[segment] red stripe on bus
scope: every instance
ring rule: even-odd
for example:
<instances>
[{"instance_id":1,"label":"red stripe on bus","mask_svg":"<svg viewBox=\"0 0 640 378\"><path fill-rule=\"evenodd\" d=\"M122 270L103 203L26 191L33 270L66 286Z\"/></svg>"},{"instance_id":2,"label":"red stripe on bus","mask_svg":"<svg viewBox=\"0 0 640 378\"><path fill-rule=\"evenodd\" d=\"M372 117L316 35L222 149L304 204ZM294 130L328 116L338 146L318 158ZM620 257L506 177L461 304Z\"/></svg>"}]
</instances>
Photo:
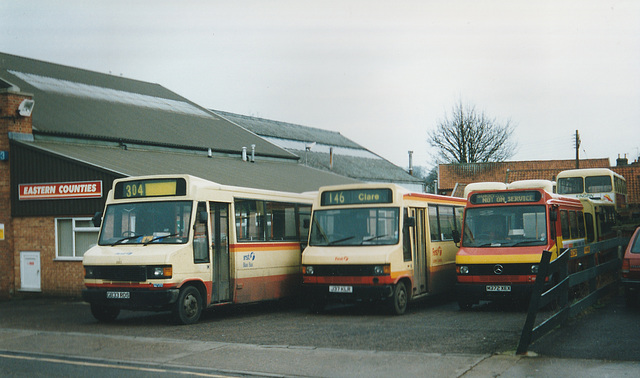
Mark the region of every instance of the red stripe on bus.
<instances>
[{"instance_id":1,"label":"red stripe on bus","mask_svg":"<svg viewBox=\"0 0 640 378\"><path fill-rule=\"evenodd\" d=\"M468 276L458 275L458 282L463 283L533 283L536 279L536 275L516 275L494 276Z\"/></svg>"},{"instance_id":2,"label":"red stripe on bus","mask_svg":"<svg viewBox=\"0 0 640 378\"><path fill-rule=\"evenodd\" d=\"M351 285L377 285L393 284L396 280L390 276L303 276L303 283L308 284L328 284ZM378 279L378 282L374 284L374 279Z\"/></svg>"}]
</instances>

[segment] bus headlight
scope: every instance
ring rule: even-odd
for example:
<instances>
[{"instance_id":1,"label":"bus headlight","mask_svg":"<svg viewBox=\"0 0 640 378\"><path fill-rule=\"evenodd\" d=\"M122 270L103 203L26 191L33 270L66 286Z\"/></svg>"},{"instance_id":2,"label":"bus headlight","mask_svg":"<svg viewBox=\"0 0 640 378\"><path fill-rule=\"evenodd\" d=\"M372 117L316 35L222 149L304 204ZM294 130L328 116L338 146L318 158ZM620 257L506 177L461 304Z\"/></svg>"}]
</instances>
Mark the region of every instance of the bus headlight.
<instances>
[{"instance_id":1,"label":"bus headlight","mask_svg":"<svg viewBox=\"0 0 640 378\"><path fill-rule=\"evenodd\" d=\"M170 266L148 266L147 269L147 278L150 279L162 279L171 278L172 276L172 267Z\"/></svg>"},{"instance_id":2,"label":"bus headlight","mask_svg":"<svg viewBox=\"0 0 640 378\"><path fill-rule=\"evenodd\" d=\"M539 270L539 265L537 264L535 264L531 266L531 273L533 274L537 274Z\"/></svg>"},{"instance_id":3,"label":"bus headlight","mask_svg":"<svg viewBox=\"0 0 640 378\"><path fill-rule=\"evenodd\" d=\"M384 267L382 266L374 266L374 275L383 275L384 273Z\"/></svg>"},{"instance_id":4,"label":"bus headlight","mask_svg":"<svg viewBox=\"0 0 640 378\"><path fill-rule=\"evenodd\" d=\"M313 266L305 266L304 269L304 274L308 275L312 275L314 274L314 270Z\"/></svg>"},{"instance_id":5,"label":"bus headlight","mask_svg":"<svg viewBox=\"0 0 640 378\"><path fill-rule=\"evenodd\" d=\"M94 278L95 274L95 270L94 267L90 266L85 266L85 278Z\"/></svg>"},{"instance_id":6,"label":"bus headlight","mask_svg":"<svg viewBox=\"0 0 640 378\"><path fill-rule=\"evenodd\" d=\"M469 274L469 267L467 266L461 265L457 267L459 275L460 274L465 274L463 275Z\"/></svg>"}]
</instances>

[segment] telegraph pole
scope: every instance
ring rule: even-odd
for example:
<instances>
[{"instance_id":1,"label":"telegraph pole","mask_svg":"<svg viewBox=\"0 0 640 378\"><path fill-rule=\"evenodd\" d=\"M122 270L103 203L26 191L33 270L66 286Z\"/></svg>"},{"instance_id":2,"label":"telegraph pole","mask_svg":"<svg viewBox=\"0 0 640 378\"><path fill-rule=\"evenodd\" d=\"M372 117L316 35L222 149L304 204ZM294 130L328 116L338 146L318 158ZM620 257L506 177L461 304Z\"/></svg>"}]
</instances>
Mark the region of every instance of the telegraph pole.
<instances>
[{"instance_id":1,"label":"telegraph pole","mask_svg":"<svg viewBox=\"0 0 640 378\"><path fill-rule=\"evenodd\" d=\"M575 145L576 153L575 168L578 169L579 169L579 148L581 143L578 130L576 130L575 135Z\"/></svg>"}]
</instances>

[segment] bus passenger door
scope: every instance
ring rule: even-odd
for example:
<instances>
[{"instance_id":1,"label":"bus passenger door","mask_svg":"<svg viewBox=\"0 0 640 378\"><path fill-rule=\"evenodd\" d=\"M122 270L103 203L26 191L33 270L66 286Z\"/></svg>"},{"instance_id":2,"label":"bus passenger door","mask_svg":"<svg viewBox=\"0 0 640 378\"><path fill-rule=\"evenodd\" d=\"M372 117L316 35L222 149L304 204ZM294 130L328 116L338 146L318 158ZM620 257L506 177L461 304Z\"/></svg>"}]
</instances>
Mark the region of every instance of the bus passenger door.
<instances>
[{"instance_id":1,"label":"bus passenger door","mask_svg":"<svg viewBox=\"0 0 640 378\"><path fill-rule=\"evenodd\" d=\"M415 230L413 244L414 278L414 282L413 295L426 293L427 289L427 273L426 238L425 215L425 208L418 208L410 210L414 213L415 221Z\"/></svg>"},{"instance_id":2,"label":"bus passenger door","mask_svg":"<svg viewBox=\"0 0 640 378\"><path fill-rule=\"evenodd\" d=\"M228 233L229 229L229 204L225 203L209 202L210 212L210 216L212 248L213 256L212 283L212 303L217 303L230 301L230 272L229 249Z\"/></svg>"}]
</instances>

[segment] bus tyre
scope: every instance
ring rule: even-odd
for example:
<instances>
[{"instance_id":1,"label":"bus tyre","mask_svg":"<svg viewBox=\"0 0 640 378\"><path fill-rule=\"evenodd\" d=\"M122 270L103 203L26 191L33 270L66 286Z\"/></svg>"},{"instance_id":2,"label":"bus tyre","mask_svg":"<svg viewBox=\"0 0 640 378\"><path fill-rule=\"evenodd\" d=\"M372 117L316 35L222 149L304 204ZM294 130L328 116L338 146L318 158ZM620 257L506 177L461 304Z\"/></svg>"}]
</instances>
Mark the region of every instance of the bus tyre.
<instances>
[{"instance_id":1,"label":"bus tyre","mask_svg":"<svg viewBox=\"0 0 640 378\"><path fill-rule=\"evenodd\" d=\"M394 289L392 297L390 298L389 307L391 313L397 315L401 315L405 313L407 307L408 301L408 296L406 286L403 281L399 281L396 285Z\"/></svg>"},{"instance_id":2,"label":"bus tyre","mask_svg":"<svg viewBox=\"0 0 640 378\"><path fill-rule=\"evenodd\" d=\"M98 321L103 322L113 322L117 317L119 315L120 309L115 307L110 307L96 304L92 303L90 308L92 314Z\"/></svg>"},{"instance_id":3,"label":"bus tyre","mask_svg":"<svg viewBox=\"0 0 640 378\"><path fill-rule=\"evenodd\" d=\"M196 323L200 318L202 311L202 298L199 291L193 286L187 286L181 290L173 310L173 318L176 323L186 325Z\"/></svg>"}]
</instances>

